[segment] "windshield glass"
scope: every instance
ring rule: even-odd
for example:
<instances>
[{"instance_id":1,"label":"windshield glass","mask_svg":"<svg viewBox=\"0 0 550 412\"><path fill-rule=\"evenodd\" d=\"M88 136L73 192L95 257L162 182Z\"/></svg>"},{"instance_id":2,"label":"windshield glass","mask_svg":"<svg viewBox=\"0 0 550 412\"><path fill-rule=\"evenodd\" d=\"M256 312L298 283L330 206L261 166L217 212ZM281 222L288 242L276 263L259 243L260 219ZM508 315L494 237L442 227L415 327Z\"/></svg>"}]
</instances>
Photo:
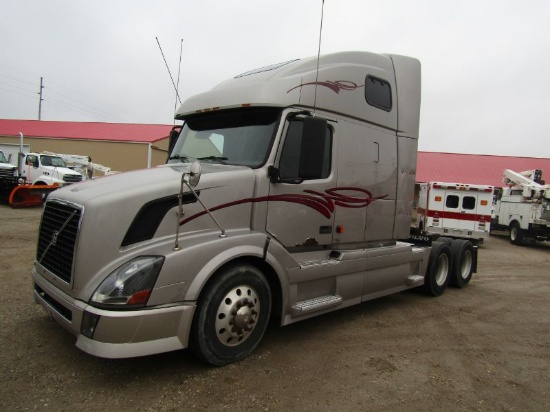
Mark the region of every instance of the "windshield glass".
<instances>
[{"instance_id":1,"label":"windshield glass","mask_svg":"<svg viewBox=\"0 0 550 412\"><path fill-rule=\"evenodd\" d=\"M228 110L222 112L205 114L188 118L173 149L167 163L190 162L197 160L208 162L245 166L256 168L264 164L267 159L281 111L279 108L255 108L251 109Z\"/></svg>"},{"instance_id":2,"label":"windshield glass","mask_svg":"<svg viewBox=\"0 0 550 412\"><path fill-rule=\"evenodd\" d=\"M0 152L0 163L8 163L6 158L5 157L3 152Z\"/></svg>"},{"instance_id":3,"label":"windshield glass","mask_svg":"<svg viewBox=\"0 0 550 412\"><path fill-rule=\"evenodd\" d=\"M41 164L44 166L62 167L66 167L66 165L63 159L59 157L46 155L43 155L39 158L41 158Z\"/></svg>"}]
</instances>

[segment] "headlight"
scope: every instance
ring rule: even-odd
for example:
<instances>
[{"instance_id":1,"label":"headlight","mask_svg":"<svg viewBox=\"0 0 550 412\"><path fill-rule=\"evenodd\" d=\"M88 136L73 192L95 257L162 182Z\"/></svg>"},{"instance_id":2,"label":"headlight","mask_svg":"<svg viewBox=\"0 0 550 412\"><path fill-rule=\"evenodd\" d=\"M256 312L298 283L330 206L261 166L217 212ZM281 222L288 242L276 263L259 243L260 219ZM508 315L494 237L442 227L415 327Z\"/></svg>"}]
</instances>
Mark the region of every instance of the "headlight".
<instances>
[{"instance_id":1,"label":"headlight","mask_svg":"<svg viewBox=\"0 0 550 412\"><path fill-rule=\"evenodd\" d=\"M116 307L121 309L126 308L144 307L148 300L164 261L164 257L160 256L143 256L132 260L119 267L106 278L96 290L91 299L90 303L102 307Z\"/></svg>"}]
</instances>

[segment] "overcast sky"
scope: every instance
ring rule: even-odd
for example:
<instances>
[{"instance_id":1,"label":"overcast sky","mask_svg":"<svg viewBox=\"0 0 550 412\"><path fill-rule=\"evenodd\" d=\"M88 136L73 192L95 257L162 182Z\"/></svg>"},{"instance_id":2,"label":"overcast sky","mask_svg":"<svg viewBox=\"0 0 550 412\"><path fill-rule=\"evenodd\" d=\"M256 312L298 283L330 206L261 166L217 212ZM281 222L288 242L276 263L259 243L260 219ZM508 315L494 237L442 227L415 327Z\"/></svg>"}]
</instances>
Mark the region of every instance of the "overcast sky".
<instances>
[{"instance_id":1,"label":"overcast sky","mask_svg":"<svg viewBox=\"0 0 550 412\"><path fill-rule=\"evenodd\" d=\"M174 90L155 37L159 40L176 83L180 66L179 92L182 99L211 88L221 81L248 70L287 60L317 55L322 0L0 0L0 119L37 119L40 76L44 78L42 120L88 121L172 124L176 99ZM422 64L422 94L420 150L440 152L550 157L550 146L547 134L550 129L550 0L464 0L460 1L428 0L325 0L321 53L354 50L401 54L418 58ZM181 67L179 61L181 44L183 48Z\"/></svg>"}]
</instances>

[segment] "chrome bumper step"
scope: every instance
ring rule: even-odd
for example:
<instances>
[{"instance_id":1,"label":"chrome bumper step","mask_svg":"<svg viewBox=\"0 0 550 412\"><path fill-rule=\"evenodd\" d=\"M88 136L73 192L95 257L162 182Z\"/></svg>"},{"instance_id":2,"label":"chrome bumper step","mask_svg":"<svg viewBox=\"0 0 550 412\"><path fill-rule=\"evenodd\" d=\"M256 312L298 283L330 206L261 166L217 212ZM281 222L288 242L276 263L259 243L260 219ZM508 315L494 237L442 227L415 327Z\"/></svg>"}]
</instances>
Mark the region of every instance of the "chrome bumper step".
<instances>
[{"instance_id":1,"label":"chrome bumper step","mask_svg":"<svg viewBox=\"0 0 550 412\"><path fill-rule=\"evenodd\" d=\"M292 311L291 313L293 317L301 316L317 311L337 306L341 304L343 300L341 296L337 295L327 295L323 296L298 302L292 306Z\"/></svg>"}]
</instances>

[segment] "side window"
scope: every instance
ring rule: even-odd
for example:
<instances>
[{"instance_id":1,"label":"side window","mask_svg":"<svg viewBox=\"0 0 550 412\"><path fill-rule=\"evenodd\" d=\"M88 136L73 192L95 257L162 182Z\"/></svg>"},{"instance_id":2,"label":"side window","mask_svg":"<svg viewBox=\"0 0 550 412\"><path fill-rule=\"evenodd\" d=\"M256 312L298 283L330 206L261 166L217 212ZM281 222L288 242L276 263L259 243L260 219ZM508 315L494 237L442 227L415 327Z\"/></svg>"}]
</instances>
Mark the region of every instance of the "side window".
<instances>
[{"instance_id":1,"label":"side window","mask_svg":"<svg viewBox=\"0 0 550 412\"><path fill-rule=\"evenodd\" d=\"M32 155L28 155L26 160L26 164L34 167L38 167L38 160L36 156Z\"/></svg>"},{"instance_id":2,"label":"side window","mask_svg":"<svg viewBox=\"0 0 550 412\"><path fill-rule=\"evenodd\" d=\"M303 121L298 120L294 120L290 122L281 155L279 166L280 177L286 179L299 178L300 158L301 154ZM326 178L330 175L332 152L332 131L327 127L323 142L319 143L325 145L322 173L320 179Z\"/></svg>"},{"instance_id":3,"label":"side window","mask_svg":"<svg viewBox=\"0 0 550 412\"><path fill-rule=\"evenodd\" d=\"M365 83L365 96L366 100L369 105L373 106L385 111L391 111L392 107L391 86L387 81L368 75L366 78Z\"/></svg>"},{"instance_id":4,"label":"side window","mask_svg":"<svg viewBox=\"0 0 550 412\"><path fill-rule=\"evenodd\" d=\"M459 204L459 197L456 195L448 195L446 199L446 207L449 208L455 209L458 208Z\"/></svg>"},{"instance_id":5,"label":"side window","mask_svg":"<svg viewBox=\"0 0 550 412\"><path fill-rule=\"evenodd\" d=\"M462 201L462 208L468 210L474 210L476 205L476 198L471 196L464 196L463 200Z\"/></svg>"}]
</instances>

